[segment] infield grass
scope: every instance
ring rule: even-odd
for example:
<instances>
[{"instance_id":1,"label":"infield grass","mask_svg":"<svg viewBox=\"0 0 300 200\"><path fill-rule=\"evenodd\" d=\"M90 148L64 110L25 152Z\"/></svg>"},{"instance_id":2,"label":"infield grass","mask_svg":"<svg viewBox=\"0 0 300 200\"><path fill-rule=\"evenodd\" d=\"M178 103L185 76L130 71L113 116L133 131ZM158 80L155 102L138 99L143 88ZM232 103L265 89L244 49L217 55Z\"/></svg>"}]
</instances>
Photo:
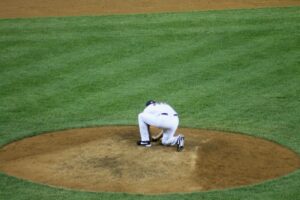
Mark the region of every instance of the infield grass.
<instances>
[{"instance_id":1,"label":"infield grass","mask_svg":"<svg viewBox=\"0 0 300 200\"><path fill-rule=\"evenodd\" d=\"M137 124L137 114L143 109L145 101L152 99L169 102L180 114L180 126L193 127L240 132L274 141L300 153L300 47L300 7L288 8L218 11L186 13L83 17L16 19L0 19L0 146L21 138L49 131L71 128L105 125ZM93 193L59 189L32 183L0 174L0 198L13 200L26 199L73 199L164 199L223 199L227 200L242 199L260 199L265 200L300 199L300 170L289 175L257 185L227 190L196 193L155 196L149 196L113 193Z\"/></svg>"}]
</instances>

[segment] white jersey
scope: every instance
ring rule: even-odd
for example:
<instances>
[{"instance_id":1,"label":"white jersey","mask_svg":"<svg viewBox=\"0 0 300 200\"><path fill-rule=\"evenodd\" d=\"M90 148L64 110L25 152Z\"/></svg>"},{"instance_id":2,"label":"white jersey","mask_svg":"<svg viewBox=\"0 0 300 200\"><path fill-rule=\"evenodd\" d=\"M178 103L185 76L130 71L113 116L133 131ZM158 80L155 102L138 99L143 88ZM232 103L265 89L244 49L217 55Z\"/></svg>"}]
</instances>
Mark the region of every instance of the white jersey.
<instances>
[{"instance_id":1,"label":"white jersey","mask_svg":"<svg viewBox=\"0 0 300 200\"><path fill-rule=\"evenodd\" d=\"M151 104L144 109L145 114L146 113L149 113L155 115L161 115L162 113L166 114L171 115L177 114L175 110L169 105L165 103L156 102L156 103Z\"/></svg>"}]
</instances>

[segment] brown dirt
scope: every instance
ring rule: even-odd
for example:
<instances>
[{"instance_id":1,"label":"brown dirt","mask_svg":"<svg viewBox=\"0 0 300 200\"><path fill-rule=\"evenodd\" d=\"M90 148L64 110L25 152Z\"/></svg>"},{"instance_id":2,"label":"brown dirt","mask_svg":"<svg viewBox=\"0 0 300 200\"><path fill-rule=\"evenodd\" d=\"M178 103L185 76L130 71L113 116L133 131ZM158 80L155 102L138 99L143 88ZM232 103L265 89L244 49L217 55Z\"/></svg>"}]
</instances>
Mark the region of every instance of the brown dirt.
<instances>
[{"instance_id":1,"label":"brown dirt","mask_svg":"<svg viewBox=\"0 0 300 200\"><path fill-rule=\"evenodd\" d=\"M183 152L177 152L175 147L168 147L156 144L149 148L138 147L135 142L139 137L138 128L134 126L120 126L118 127L106 127L75 129L44 134L34 137L24 139L7 145L0 150L0 170L7 174L40 183L60 187L91 191L123 192L153 194L159 193L182 192L200 191L229 188L258 183L284 175L300 168L300 159L297 154L277 144L261 139L239 134L183 128L178 130L186 136L186 147ZM159 132L155 128L151 132Z\"/></svg>"},{"instance_id":2,"label":"brown dirt","mask_svg":"<svg viewBox=\"0 0 300 200\"><path fill-rule=\"evenodd\" d=\"M243 8L273 7L292 6L300 6L300 0L183 0L109 0L25 0L0 0L0 18L32 17L55 16L69 16L92 15L100 15L121 14L134 13L177 12L188 11L213 10Z\"/></svg>"}]
</instances>

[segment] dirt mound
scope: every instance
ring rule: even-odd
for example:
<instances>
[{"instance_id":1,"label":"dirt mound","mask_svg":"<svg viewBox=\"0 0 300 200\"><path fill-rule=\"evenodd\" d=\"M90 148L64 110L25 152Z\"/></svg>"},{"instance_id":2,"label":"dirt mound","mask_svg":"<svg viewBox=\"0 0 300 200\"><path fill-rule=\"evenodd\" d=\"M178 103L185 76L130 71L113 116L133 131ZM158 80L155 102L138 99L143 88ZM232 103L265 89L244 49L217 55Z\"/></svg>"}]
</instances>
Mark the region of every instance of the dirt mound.
<instances>
[{"instance_id":1,"label":"dirt mound","mask_svg":"<svg viewBox=\"0 0 300 200\"><path fill-rule=\"evenodd\" d=\"M53 16L70 16L93 15L127 14L130 13L144 13L167 12L197 11L202 10L216 10L227 9L246 8L269 7L296 6L300 6L300 1L292 0L263 0L265 1L257 0L209 0L211 1L203 0L125 0L41 0L0 0L0 18L32 17Z\"/></svg>"},{"instance_id":2,"label":"dirt mound","mask_svg":"<svg viewBox=\"0 0 300 200\"><path fill-rule=\"evenodd\" d=\"M0 170L10 175L44 184L68 188L91 191L122 192L151 194L160 193L202 191L207 190L229 188L261 182L268 179L272 179L292 172L300 167L300 159L297 154L277 144L264 140L239 134L183 128L178 130L186 136L186 147L183 152L177 152L175 147L168 147L156 144L149 148L140 147L136 145L139 135L138 128L133 126L120 126L118 127L106 127L75 129L50 133L28 138L10 144L0 149ZM152 131L158 132L153 128Z\"/></svg>"}]
</instances>

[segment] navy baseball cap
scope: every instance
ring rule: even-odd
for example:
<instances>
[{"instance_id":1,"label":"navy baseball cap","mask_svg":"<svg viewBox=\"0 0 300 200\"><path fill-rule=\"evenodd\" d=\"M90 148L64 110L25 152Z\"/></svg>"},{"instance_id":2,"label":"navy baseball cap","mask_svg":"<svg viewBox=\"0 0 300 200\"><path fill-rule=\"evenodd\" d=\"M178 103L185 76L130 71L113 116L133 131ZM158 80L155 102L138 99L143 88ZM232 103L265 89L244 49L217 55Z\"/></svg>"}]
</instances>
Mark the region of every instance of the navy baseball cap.
<instances>
[{"instance_id":1,"label":"navy baseball cap","mask_svg":"<svg viewBox=\"0 0 300 200\"><path fill-rule=\"evenodd\" d=\"M153 100L148 100L150 101L147 101L145 106L147 107L148 106L151 104L157 103Z\"/></svg>"}]
</instances>

